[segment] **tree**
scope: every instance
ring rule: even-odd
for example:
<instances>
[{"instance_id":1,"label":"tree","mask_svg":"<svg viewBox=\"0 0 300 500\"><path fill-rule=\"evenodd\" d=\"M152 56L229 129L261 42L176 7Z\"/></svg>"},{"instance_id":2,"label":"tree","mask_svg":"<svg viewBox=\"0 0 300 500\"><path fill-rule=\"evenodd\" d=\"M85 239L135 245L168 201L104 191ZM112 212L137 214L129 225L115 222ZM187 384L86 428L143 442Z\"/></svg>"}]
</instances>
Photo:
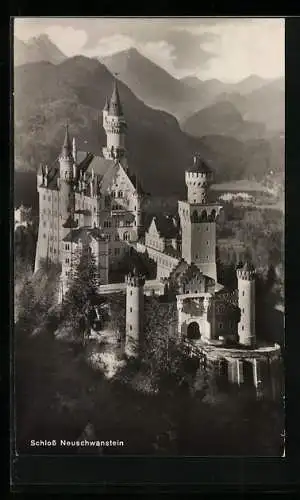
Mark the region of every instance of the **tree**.
<instances>
[{"instance_id":1,"label":"tree","mask_svg":"<svg viewBox=\"0 0 300 500\"><path fill-rule=\"evenodd\" d=\"M63 302L63 308L66 314L68 325L72 327L79 335L80 340L84 343L91 325L90 324L91 311L95 306L97 299L97 291L98 285L97 276L97 272L94 255L88 245L83 245L82 250L75 255L75 264L71 272L69 287Z\"/></svg>"}]
</instances>

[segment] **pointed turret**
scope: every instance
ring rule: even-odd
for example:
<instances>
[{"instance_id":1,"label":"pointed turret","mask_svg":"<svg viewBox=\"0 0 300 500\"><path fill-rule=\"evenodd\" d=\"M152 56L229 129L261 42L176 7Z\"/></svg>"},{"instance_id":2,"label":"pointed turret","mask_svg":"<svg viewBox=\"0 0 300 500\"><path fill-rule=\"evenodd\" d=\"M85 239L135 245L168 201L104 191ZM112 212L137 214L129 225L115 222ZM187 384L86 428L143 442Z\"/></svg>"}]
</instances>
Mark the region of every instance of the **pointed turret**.
<instances>
[{"instance_id":1,"label":"pointed turret","mask_svg":"<svg viewBox=\"0 0 300 500\"><path fill-rule=\"evenodd\" d=\"M66 157L65 158L72 156L72 145L69 134L68 124L67 122L66 127L65 136L63 145L62 150L62 157Z\"/></svg>"},{"instance_id":2,"label":"pointed turret","mask_svg":"<svg viewBox=\"0 0 300 500\"><path fill-rule=\"evenodd\" d=\"M114 80L114 84L111 99L106 103L102 113L103 115L103 126L107 136L107 141L106 145L103 149L103 154L106 159L116 159L125 158L126 155L125 140L127 125L124 117L120 98L116 80Z\"/></svg>"},{"instance_id":3,"label":"pointed turret","mask_svg":"<svg viewBox=\"0 0 300 500\"><path fill-rule=\"evenodd\" d=\"M103 111L108 112L109 110L109 106L108 99L106 96L105 104L103 110Z\"/></svg>"},{"instance_id":4,"label":"pointed turret","mask_svg":"<svg viewBox=\"0 0 300 500\"><path fill-rule=\"evenodd\" d=\"M117 85L117 81L115 78L114 83L114 85L112 95L109 104L109 115L112 116L123 116L123 112L122 108L118 89Z\"/></svg>"}]
</instances>

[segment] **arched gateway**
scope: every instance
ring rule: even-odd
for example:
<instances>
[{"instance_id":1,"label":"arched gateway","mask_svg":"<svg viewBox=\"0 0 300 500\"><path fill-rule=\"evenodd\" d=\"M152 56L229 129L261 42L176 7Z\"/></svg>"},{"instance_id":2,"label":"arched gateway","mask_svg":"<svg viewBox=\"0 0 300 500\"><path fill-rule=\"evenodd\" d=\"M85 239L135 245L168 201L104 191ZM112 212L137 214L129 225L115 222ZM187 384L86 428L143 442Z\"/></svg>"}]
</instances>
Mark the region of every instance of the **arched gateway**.
<instances>
[{"instance_id":1,"label":"arched gateway","mask_svg":"<svg viewBox=\"0 0 300 500\"><path fill-rule=\"evenodd\" d=\"M201 338L200 330L199 325L197 322L192 322L188 325L187 330L187 338L190 340L197 340Z\"/></svg>"}]
</instances>

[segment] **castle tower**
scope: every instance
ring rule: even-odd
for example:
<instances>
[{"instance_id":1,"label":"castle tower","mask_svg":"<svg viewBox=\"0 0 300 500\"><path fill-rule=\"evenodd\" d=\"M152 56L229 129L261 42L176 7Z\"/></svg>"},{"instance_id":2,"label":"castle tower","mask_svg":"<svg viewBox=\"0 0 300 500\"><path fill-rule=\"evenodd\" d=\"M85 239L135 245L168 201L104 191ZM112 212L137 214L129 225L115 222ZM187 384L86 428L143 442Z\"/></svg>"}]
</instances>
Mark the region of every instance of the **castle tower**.
<instances>
[{"instance_id":1,"label":"castle tower","mask_svg":"<svg viewBox=\"0 0 300 500\"><path fill-rule=\"evenodd\" d=\"M192 166L186 170L185 176L185 180L187 188L187 201L179 201L178 209L180 218L182 239L182 258L189 264L194 263L200 269L202 273L217 281L216 254L216 220L221 208L222 207L209 201L209 190L210 186L213 181L213 172L200 157L196 154Z\"/></svg>"},{"instance_id":2,"label":"castle tower","mask_svg":"<svg viewBox=\"0 0 300 500\"><path fill-rule=\"evenodd\" d=\"M74 209L74 202L73 179L73 171L74 159L73 155L74 151L69 136L68 125L66 125L65 139L63 144L61 153L59 157L60 173L60 214L62 222L63 223L68 219L69 215L73 213Z\"/></svg>"},{"instance_id":3,"label":"castle tower","mask_svg":"<svg viewBox=\"0 0 300 500\"><path fill-rule=\"evenodd\" d=\"M138 240L141 233L142 223L142 196L139 190L138 185L133 197L134 208L133 212L135 217L135 222L137 234L137 240Z\"/></svg>"},{"instance_id":4,"label":"castle tower","mask_svg":"<svg viewBox=\"0 0 300 500\"><path fill-rule=\"evenodd\" d=\"M135 267L135 270L126 277L126 332L125 353L131 357L137 357L139 354L141 346L142 348L143 328L144 302L144 288L145 280L144 276L140 275Z\"/></svg>"},{"instance_id":5,"label":"castle tower","mask_svg":"<svg viewBox=\"0 0 300 500\"><path fill-rule=\"evenodd\" d=\"M106 147L103 148L103 156L108 159L121 158L126 156L125 140L127 125L124 117L116 80L115 79L112 95L109 101L107 99L103 111L103 126L106 133L107 139Z\"/></svg>"},{"instance_id":6,"label":"castle tower","mask_svg":"<svg viewBox=\"0 0 300 500\"><path fill-rule=\"evenodd\" d=\"M238 289L238 302L241 314L238 330L239 340L240 344L248 346L255 346L256 339L255 318L255 270L253 266L247 262L246 262L244 266L237 269Z\"/></svg>"}]
</instances>

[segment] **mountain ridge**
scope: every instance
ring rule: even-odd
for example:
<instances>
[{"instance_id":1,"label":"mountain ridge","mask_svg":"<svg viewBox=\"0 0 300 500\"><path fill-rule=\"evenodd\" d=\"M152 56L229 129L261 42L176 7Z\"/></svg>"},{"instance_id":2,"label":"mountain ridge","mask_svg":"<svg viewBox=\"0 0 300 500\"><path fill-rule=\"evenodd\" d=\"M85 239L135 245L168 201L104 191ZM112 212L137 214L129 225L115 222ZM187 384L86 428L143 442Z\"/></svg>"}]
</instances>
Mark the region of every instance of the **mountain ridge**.
<instances>
[{"instance_id":1,"label":"mountain ridge","mask_svg":"<svg viewBox=\"0 0 300 500\"><path fill-rule=\"evenodd\" d=\"M52 42L49 36L45 34L40 35L35 37L30 38L27 42L21 41L18 37L14 36L14 65L18 66L32 62L37 62L42 61L51 62L54 64L58 64L67 58L65 54Z\"/></svg>"},{"instance_id":2,"label":"mountain ridge","mask_svg":"<svg viewBox=\"0 0 300 500\"><path fill-rule=\"evenodd\" d=\"M63 141L65 122L69 121L70 133L77 137L78 147L96 153L105 145L105 133L99 121L106 97L111 95L114 77L100 61L82 56L76 56L56 65L44 62L25 64L15 69L15 141L16 169L35 171L41 162L50 164L58 155ZM213 164L218 182L252 176L255 169L256 175L264 175L265 168L271 168L275 171L282 169L281 159L277 153L273 157L271 166L260 159L261 155L270 156L271 150L281 148L276 137L273 147L268 141L260 141L248 144L229 137L207 136L200 139L192 137L182 131L175 117L163 111L157 110L145 105L126 85L119 81L119 90L123 108L128 127L127 145L130 169L138 173L145 190L155 194L169 195L173 192L185 194L184 172L196 152L200 153L205 160Z\"/></svg>"}]
</instances>

